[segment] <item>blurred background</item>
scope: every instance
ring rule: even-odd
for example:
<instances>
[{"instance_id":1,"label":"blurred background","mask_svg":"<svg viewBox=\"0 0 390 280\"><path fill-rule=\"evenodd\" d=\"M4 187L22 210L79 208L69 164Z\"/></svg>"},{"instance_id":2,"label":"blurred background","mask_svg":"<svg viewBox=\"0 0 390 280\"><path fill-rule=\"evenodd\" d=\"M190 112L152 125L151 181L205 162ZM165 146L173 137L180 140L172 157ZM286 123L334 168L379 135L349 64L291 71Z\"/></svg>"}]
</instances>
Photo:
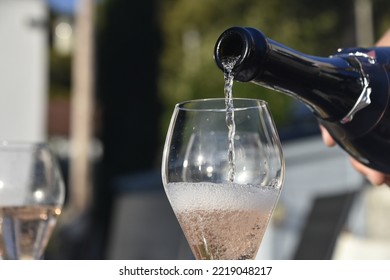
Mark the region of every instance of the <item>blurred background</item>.
<instances>
[{"instance_id":1,"label":"blurred background","mask_svg":"<svg viewBox=\"0 0 390 280\"><path fill-rule=\"evenodd\" d=\"M137 1L115 0L0 0L0 138L9 140L48 141L58 157L67 188L66 204L46 253L45 259L193 259L163 191L160 173L162 150L169 121L174 105L183 100L223 96L223 75L213 61L213 49L218 36L226 29L235 25L256 27L269 37L302 52L319 56L328 56L341 47L370 46L390 27L390 2L386 0L272 0L197 0L149 0ZM257 258L264 259L390 259L390 223L386 215L390 210L390 192L386 186L373 188L349 166L348 157L338 148L326 149L321 140L317 123L307 108L288 97L254 85L234 83L234 96L259 98L268 101L280 135L286 159L286 177L285 186Z\"/></svg>"}]
</instances>

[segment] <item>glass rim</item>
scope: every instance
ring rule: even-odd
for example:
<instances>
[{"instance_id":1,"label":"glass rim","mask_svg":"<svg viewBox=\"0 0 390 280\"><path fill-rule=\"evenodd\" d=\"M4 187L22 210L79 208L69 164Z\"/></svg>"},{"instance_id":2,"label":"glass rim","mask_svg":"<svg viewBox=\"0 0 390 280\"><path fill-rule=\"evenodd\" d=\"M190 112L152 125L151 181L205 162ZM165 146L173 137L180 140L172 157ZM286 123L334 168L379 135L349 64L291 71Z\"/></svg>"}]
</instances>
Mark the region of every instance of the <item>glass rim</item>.
<instances>
[{"instance_id":1,"label":"glass rim","mask_svg":"<svg viewBox=\"0 0 390 280\"><path fill-rule=\"evenodd\" d=\"M215 111L226 112L226 98L205 98L203 99L196 99L183 101L176 104L176 109L184 111ZM250 98L233 98L233 106L234 111L263 108L268 108L268 102L264 100L260 99ZM210 107L194 108L184 107L190 104L211 104L211 102L219 102L225 106L221 107ZM245 102L243 105L241 102ZM238 105L237 102L240 102Z\"/></svg>"}]
</instances>

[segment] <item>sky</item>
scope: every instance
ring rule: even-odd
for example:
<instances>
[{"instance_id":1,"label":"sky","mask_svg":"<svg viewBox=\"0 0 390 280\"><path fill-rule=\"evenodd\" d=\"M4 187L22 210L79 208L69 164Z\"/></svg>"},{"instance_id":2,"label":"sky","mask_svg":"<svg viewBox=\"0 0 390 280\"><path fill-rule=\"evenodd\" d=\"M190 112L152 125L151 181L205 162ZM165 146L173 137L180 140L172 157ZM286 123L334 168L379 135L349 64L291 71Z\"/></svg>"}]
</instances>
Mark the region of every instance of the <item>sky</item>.
<instances>
[{"instance_id":1,"label":"sky","mask_svg":"<svg viewBox=\"0 0 390 280\"><path fill-rule=\"evenodd\" d=\"M78 0L46 0L49 6L50 7L55 11L59 13L70 14L71 14L74 12L76 4Z\"/></svg>"}]
</instances>

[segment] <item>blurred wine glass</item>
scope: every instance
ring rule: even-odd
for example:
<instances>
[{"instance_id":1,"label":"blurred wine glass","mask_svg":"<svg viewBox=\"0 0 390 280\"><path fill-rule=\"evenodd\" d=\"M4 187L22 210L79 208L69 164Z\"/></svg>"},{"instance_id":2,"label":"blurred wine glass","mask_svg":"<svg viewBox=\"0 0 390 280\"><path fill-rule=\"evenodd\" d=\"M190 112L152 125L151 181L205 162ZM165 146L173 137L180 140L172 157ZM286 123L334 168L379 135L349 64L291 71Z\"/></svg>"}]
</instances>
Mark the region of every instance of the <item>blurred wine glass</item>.
<instances>
[{"instance_id":1,"label":"blurred wine glass","mask_svg":"<svg viewBox=\"0 0 390 280\"><path fill-rule=\"evenodd\" d=\"M47 143L24 143L2 142L0 145L0 259L41 259L62 208L64 201L65 192L63 180L55 158Z\"/></svg>"},{"instance_id":2,"label":"blurred wine glass","mask_svg":"<svg viewBox=\"0 0 390 280\"><path fill-rule=\"evenodd\" d=\"M229 132L224 98L187 101L176 105L166 139L162 165L162 175L165 191L173 209L196 259L254 259L280 194L284 178L284 160L278 135L266 102L253 99L235 99L233 112L235 127L234 134ZM233 147L233 157L229 148ZM233 139L228 139L231 134Z\"/></svg>"}]
</instances>

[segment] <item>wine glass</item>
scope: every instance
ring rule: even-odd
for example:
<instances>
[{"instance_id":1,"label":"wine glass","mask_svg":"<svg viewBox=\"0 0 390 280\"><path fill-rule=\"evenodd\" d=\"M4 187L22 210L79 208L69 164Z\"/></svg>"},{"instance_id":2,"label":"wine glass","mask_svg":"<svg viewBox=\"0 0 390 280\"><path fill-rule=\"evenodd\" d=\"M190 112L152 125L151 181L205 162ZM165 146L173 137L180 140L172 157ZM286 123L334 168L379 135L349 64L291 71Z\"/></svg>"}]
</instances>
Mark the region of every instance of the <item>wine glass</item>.
<instances>
[{"instance_id":1,"label":"wine glass","mask_svg":"<svg viewBox=\"0 0 390 280\"><path fill-rule=\"evenodd\" d=\"M227 112L224 98L186 101L176 105L172 117L166 139L163 156L162 173L164 188L170 203L196 259L254 259L280 194L283 184L285 169L280 141L266 101L251 99L233 99L234 111ZM234 125L228 125L232 120ZM233 117L229 122L229 115Z\"/></svg>"},{"instance_id":2,"label":"wine glass","mask_svg":"<svg viewBox=\"0 0 390 280\"><path fill-rule=\"evenodd\" d=\"M41 259L57 219L60 214L63 205L65 192L63 180L55 158L47 143L35 143L7 142L5 141L0 143L0 259Z\"/></svg>"}]
</instances>

